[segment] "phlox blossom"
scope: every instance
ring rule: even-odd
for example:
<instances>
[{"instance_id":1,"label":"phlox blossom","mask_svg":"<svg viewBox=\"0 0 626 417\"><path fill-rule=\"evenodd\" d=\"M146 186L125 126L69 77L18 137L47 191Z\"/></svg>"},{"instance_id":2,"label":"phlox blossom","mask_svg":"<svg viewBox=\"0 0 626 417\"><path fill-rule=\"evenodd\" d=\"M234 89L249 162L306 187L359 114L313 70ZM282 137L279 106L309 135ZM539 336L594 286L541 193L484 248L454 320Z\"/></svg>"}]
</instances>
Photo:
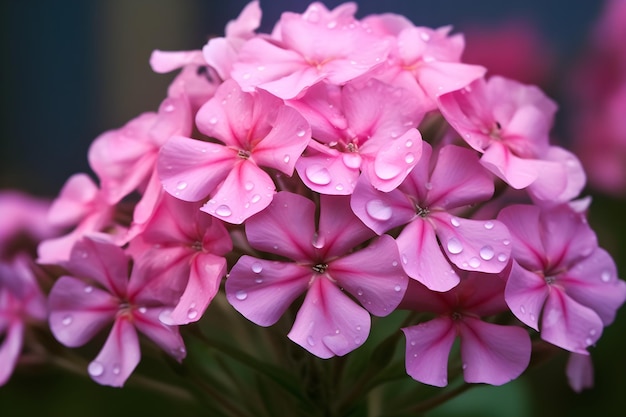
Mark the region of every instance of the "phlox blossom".
<instances>
[{"instance_id":1,"label":"phlox blossom","mask_svg":"<svg viewBox=\"0 0 626 417\"><path fill-rule=\"evenodd\" d=\"M626 299L626 284L618 278L615 263L606 251L598 247L595 234L586 222L583 214L575 212L567 205L545 208L527 205L512 205L501 210L497 218L507 225L511 233L513 262L505 293L506 302L517 318L530 327L539 331L543 340L575 353L587 354L587 348L595 344L605 327L613 321L617 309Z\"/></svg>"},{"instance_id":2,"label":"phlox blossom","mask_svg":"<svg viewBox=\"0 0 626 417\"><path fill-rule=\"evenodd\" d=\"M232 268L226 282L227 299L236 310L256 324L266 326L274 324L301 294L306 293L288 337L293 341L320 358L344 355L362 345L368 337L371 325L370 314L385 316L391 313L401 300L408 280L400 265L397 248L391 236L381 236L359 251L354 249L375 235L354 216L349 207L349 197L321 195L319 225L316 231L315 204L305 197L287 192L279 192L266 210L250 218L246 223L246 232L250 245L255 249L286 258L291 261L262 259L246 255L242 256Z\"/></svg>"},{"instance_id":3,"label":"phlox blossom","mask_svg":"<svg viewBox=\"0 0 626 417\"><path fill-rule=\"evenodd\" d=\"M221 142L217 143L173 135L162 147L158 162L158 172L165 191L178 198L187 201L200 201L210 197L201 210L230 223L241 224L244 220L268 206L276 191L271 176L261 168L271 168L292 176L295 164L310 140L310 127L306 120L294 109L285 105L281 100L264 91L245 94L233 80L227 80L218 89L214 97L204 104L197 114L196 123L201 132Z\"/></svg>"},{"instance_id":4,"label":"phlox blossom","mask_svg":"<svg viewBox=\"0 0 626 417\"><path fill-rule=\"evenodd\" d=\"M109 324L113 324L105 343L97 356L89 365L87 370L92 379L103 385L122 386L140 361L140 347L138 331L145 335L175 359L181 361L186 354L183 341L176 326L165 325L158 317L174 308L174 300L168 292L158 290L163 280L158 278L164 271L161 265L161 258L150 257L136 260L129 277L129 256L119 247L104 240L84 237L74 245L69 261L64 264L68 274L60 277L51 289L48 300L49 310L49 324L53 334L59 342L69 347L77 347L85 344Z\"/></svg>"}]
</instances>

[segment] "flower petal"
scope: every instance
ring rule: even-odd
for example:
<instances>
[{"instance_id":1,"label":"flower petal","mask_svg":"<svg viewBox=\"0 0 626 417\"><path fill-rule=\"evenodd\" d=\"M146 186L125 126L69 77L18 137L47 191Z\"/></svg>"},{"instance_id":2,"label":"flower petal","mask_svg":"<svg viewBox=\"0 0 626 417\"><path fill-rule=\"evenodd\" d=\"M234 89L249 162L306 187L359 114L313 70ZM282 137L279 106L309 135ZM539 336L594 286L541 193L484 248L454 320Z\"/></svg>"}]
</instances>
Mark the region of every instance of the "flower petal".
<instances>
[{"instance_id":1,"label":"flower petal","mask_svg":"<svg viewBox=\"0 0 626 417\"><path fill-rule=\"evenodd\" d=\"M2 330L1 334L3 339L0 343L0 387L4 385L10 378L15 368L17 361L22 349L24 330L24 322L17 320L11 322L7 328Z\"/></svg>"},{"instance_id":2,"label":"flower petal","mask_svg":"<svg viewBox=\"0 0 626 417\"><path fill-rule=\"evenodd\" d=\"M520 266L517 262L513 261L511 270L505 290L505 299L507 304L514 315L521 321L530 327L538 331L538 321L540 317L541 311L549 292L547 285L543 278L537 274L527 270Z\"/></svg>"}]
</instances>

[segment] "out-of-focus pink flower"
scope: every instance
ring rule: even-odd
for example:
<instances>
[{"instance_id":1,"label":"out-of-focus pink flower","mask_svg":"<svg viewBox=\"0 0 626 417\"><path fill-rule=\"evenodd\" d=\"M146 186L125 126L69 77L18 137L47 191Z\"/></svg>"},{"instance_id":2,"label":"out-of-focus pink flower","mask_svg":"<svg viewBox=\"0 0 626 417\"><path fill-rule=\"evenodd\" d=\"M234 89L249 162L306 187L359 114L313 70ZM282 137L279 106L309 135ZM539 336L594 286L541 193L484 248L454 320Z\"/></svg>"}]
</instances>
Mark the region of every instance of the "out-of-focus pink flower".
<instances>
[{"instance_id":1,"label":"out-of-focus pink flower","mask_svg":"<svg viewBox=\"0 0 626 417\"><path fill-rule=\"evenodd\" d=\"M481 318L504 312L507 308L504 298L505 280L498 276L468 271L463 277L458 286L445 293L432 292L416 281L411 281L400 308L423 312L431 312L438 315L432 320L402 329L406 337L406 370L411 377L423 383L441 387L448 385L447 374L448 357L454 340L459 336L464 380L471 383L487 383L493 385L501 385L518 377L528 367L531 351L531 343L527 331L520 327L500 325L481 320Z\"/></svg>"},{"instance_id":2,"label":"out-of-focus pink flower","mask_svg":"<svg viewBox=\"0 0 626 417\"><path fill-rule=\"evenodd\" d=\"M391 313L402 299L408 279L402 269L396 245L390 236L382 236L360 250L353 250L375 235L351 213L348 196L321 196L319 225L316 231L315 204L301 195L280 191L267 209L246 221L246 233L251 246L255 249L288 258L293 262L260 259L245 255L234 265L226 282L227 298L236 310L258 325L267 326L274 324L301 293L306 294L288 338L320 358L344 355L362 345L368 337L371 323L369 312L380 317Z\"/></svg>"},{"instance_id":3,"label":"out-of-focus pink flower","mask_svg":"<svg viewBox=\"0 0 626 417\"><path fill-rule=\"evenodd\" d=\"M481 163L515 189L527 188L531 195L540 201L565 202L577 196L584 185L585 175L576 157L566 150L549 144L549 132L552 127L556 104L535 86L525 85L516 81L493 75L489 80L479 79L466 88L440 97L440 108L445 118L451 125L472 148L482 153Z\"/></svg>"},{"instance_id":4,"label":"out-of-focus pink flower","mask_svg":"<svg viewBox=\"0 0 626 417\"><path fill-rule=\"evenodd\" d=\"M223 256L232 250L232 243L227 231L221 221L199 210L202 203L192 203L183 201L164 193L153 215L147 223L143 232L130 242L129 252L137 257L163 257L166 271L161 275L166 281L162 285L171 287L174 293L182 289L179 301L167 320L168 324L185 324L199 320L210 302L218 291L222 277L226 275L226 260Z\"/></svg>"},{"instance_id":5,"label":"out-of-focus pink flower","mask_svg":"<svg viewBox=\"0 0 626 417\"><path fill-rule=\"evenodd\" d=\"M505 223L511 232L513 262L505 293L507 304L519 320L534 329L539 331L543 340L575 353L587 354L587 348L595 344L605 327L612 322L618 309L626 299L626 284L618 278L615 264L607 252L597 246L596 236L587 223L583 214L576 213L567 205L545 208L527 205L514 205L503 208L497 218Z\"/></svg>"},{"instance_id":6,"label":"out-of-focus pink flower","mask_svg":"<svg viewBox=\"0 0 626 417\"><path fill-rule=\"evenodd\" d=\"M306 147L311 137L311 128L305 119L294 109L283 104L281 100L264 91L245 94L233 80L226 80L219 88L214 97L201 108L197 115L197 124L200 131L222 143L207 142L180 136L172 136L162 148L158 162L158 172L165 191L178 198L187 201L200 201L211 197L200 209L229 223L239 224L249 217L267 207L275 193L275 186L270 176L260 167L268 167L289 175L293 174L295 163Z\"/></svg>"},{"instance_id":7,"label":"out-of-focus pink flower","mask_svg":"<svg viewBox=\"0 0 626 417\"><path fill-rule=\"evenodd\" d=\"M292 100L288 104L298 109L311 125L313 138L305 154L295 165L302 181L311 189L323 194L348 195L352 193L357 180L362 173L374 187L383 191L389 191L397 187L420 159L422 141L420 133L416 128L423 117L419 104L405 89L393 87L372 78L363 85L352 82L341 87L325 83L321 83L311 87L305 96L298 100Z\"/></svg>"},{"instance_id":8,"label":"out-of-focus pink flower","mask_svg":"<svg viewBox=\"0 0 626 417\"><path fill-rule=\"evenodd\" d=\"M122 386L140 361L140 345L137 331L141 332L179 362L186 354L184 344L177 327L164 324L158 317L174 308L174 300L167 294L159 298L159 285L164 281L158 278L164 271L162 257L153 257L136 260L129 279L129 258L121 248L108 242L94 238L83 238L74 245L69 261L65 264L68 274L61 277L54 284L49 295L49 325L57 340L68 347L81 347L112 322L113 326L103 347L97 356L88 366L88 372L92 379L103 385Z\"/></svg>"},{"instance_id":9,"label":"out-of-focus pink flower","mask_svg":"<svg viewBox=\"0 0 626 417\"><path fill-rule=\"evenodd\" d=\"M593 365L590 355L574 353L570 353L566 366L566 373L570 387L576 392L579 393L586 389L592 388L594 384Z\"/></svg>"},{"instance_id":10,"label":"out-of-focus pink flower","mask_svg":"<svg viewBox=\"0 0 626 417\"><path fill-rule=\"evenodd\" d=\"M92 235L96 234L111 241L118 241L123 240L127 230L125 226L117 224L115 217L117 206L108 201L106 195L93 181L87 174L79 173L70 177L63 186L59 195L53 202L47 216L47 221L52 225L59 228L73 228L67 234L42 240L38 247L38 262L44 264L52 264L65 261L69 258L72 247L76 241L87 235Z\"/></svg>"},{"instance_id":11,"label":"out-of-focus pink flower","mask_svg":"<svg viewBox=\"0 0 626 417\"><path fill-rule=\"evenodd\" d=\"M357 216L376 233L381 234L398 226L405 225L397 238L397 242L402 259L402 266L409 276L419 281L431 290L446 291L458 284L459 278L450 262L462 269L494 273L500 272L506 266L510 256L509 233L501 222L493 220L475 220L458 218L454 213L455 209L489 199L493 195L494 186L492 177L479 163L474 151L453 145L447 145L431 158L432 147L424 142L422 159L397 189L387 193L381 192L362 181L358 182L351 200L351 206Z\"/></svg>"},{"instance_id":12,"label":"out-of-focus pink flower","mask_svg":"<svg viewBox=\"0 0 626 417\"><path fill-rule=\"evenodd\" d=\"M261 88L283 99L297 98L304 94L308 88L324 80L339 85L363 75L370 71L385 60L391 46L389 40L371 33L355 18L356 4L346 3L330 11L321 3L313 2L303 14L284 12L270 37L255 37L247 41L242 47L237 60L233 65L231 75L242 87L244 91L251 91L255 88Z\"/></svg>"},{"instance_id":13,"label":"out-of-focus pink flower","mask_svg":"<svg viewBox=\"0 0 626 417\"><path fill-rule=\"evenodd\" d=\"M22 349L24 334L29 322L34 321L44 321L47 313L45 297L38 284L33 273L33 264L26 254L22 253L7 261L0 260L0 386L4 385L9 379L13 372Z\"/></svg>"}]
</instances>

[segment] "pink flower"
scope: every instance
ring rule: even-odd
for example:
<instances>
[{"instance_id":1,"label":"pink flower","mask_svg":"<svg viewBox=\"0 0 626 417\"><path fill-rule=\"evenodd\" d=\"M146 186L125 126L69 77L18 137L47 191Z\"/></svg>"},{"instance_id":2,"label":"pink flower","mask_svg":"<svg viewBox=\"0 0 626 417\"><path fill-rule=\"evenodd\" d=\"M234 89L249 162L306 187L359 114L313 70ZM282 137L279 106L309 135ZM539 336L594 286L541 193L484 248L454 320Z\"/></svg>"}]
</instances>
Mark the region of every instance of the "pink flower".
<instances>
[{"instance_id":1,"label":"pink flower","mask_svg":"<svg viewBox=\"0 0 626 417\"><path fill-rule=\"evenodd\" d=\"M617 277L615 264L607 252L597 246L596 237L582 214L576 213L567 205L548 208L524 205L514 205L503 208L497 218L505 223L511 232L513 264L505 292L506 302L518 319L535 330L539 330L543 340L575 353L587 354L587 348L597 341L604 327L613 321L616 311L626 300L626 284Z\"/></svg>"},{"instance_id":2,"label":"pink flower","mask_svg":"<svg viewBox=\"0 0 626 417\"><path fill-rule=\"evenodd\" d=\"M222 142L222 144L198 140L180 136L172 136L162 148L158 162L158 171L165 191L180 199L187 201L200 201L211 197L201 210L230 223L240 224L246 219L269 205L276 191L272 178L261 167L274 169L292 176L295 164L310 140L310 128L306 120L294 109L283 104L281 100L263 91L245 94L233 80L226 80L219 88L214 96L197 113L197 128L203 133Z\"/></svg>"},{"instance_id":3,"label":"pink flower","mask_svg":"<svg viewBox=\"0 0 626 417\"><path fill-rule=\"evenodd\" d=\"M0 386L4 385L12 375L22 349L26 328L31 321L44 321L47 313L45 297L38 285L33 272L33 264L26 254L19 254L9 261L0 261Z\"/></svg>"},{"instance_id":4,"label":"pink flower","mask_svg":"<svg viewBox=\"0 0 626 417\"><path fill-rule=\"evenodd\" d=\"M199 210L201 203L191 203L180 200L164 193L155 210L142 233L130 242L129 252L137 257L163 257L166 271L162 275L174 290L181 288L179 301L167 320L167 324L185 324L199 320L210 302L217 293L222 278L226 273L226 260L224 256L232 250L232 243L227 231L221 221Z\"/></svg>"},{"instance_id":5,"label":"pink flower","mask_svg":"<svg viewBox=\"0 0 626 417\"><path fill-rule=\"evenodd\" d=\"M298 98L310 87L324 80L339 85L363 75L367 73L386 59L390 45L388 40L372 34L359 22L353 17L357 6L353 3L346 3L331 11L319 2L313 2L303 14L284 12L271 37L255 37L247 41L242 47L237 60L233 65L232 77L241 85L244 91L251 91L255 88L265 89L280 98L287 99Z\"/></svg>"},{"instance_id":6,"label":"pink flower","mask_svg":"<svg viewBox=\"0 0 626 417\"><path fill-rule=\"evenodd\" d=\"M528 334L522 327L494 324L480 319L508 310L504 301L504 292L505 280L498 276L472 272L468 272L458 286L448 292L442 293L433 292L415 281L411 281L400 307L417 311L431 312L438 315L432 320L402 329L406 337L406 370L411 377L426 384L442 387L448 385L447 374L448 357L454 341L459 336L464 380L471 383L487 383L493 385L502 385L518 377L528 367L531 351L531 342Z\"/></svg>"},{"instance_id":7,"label":"pink flower","mask_svg":"<svg viewBox=\"0 0 626 417\"><path fill-rule=\"evenodd\" d=\"M41 241L38 247L38 263L51 264L66 261L69 257L72 247L76 241L87 235L98 235L102 238L106 238L113 242L121 241L125 238L126 228L115 221L116 210L122 207L111 203L107 200L107 196L91 179L87 174L79 173L70 177L66 182L57 198L53 201L46 220L55 227L62 228L74 228L69 232L62 236L45 239ZM110 233L105 234L104 230Z\"/></svg>"},{"instance_id":8,"label":"pink flower","mask_svg":"<svg viewBox=\"0 0 626 417\"><path fill-rule=\"evenodd\" d=\"M566 373L569 385L575 392L579 393L586 389L592 388L594 384L593 367L590 355L574 353L570 353L566 366Z\"/></svg>"},{"instance_id":9,"label":"pink flower","mask_svg":"<svg viewBox=\"0 0 626 417\"><path fill-rule=\"evenodd\" d=\"M69 275L60 276L49 293L49 325L57 340L68 347L76 347L84 345L110 323L114 322L108 337L98 356L88 365L88 372L93 380L103 385L122 386L140 361L140 345L137 331L141 332L179 362L185 355L185 348L177 327L166 325L158 317L174 307L172 296L159 286L164 280L158 276L164 272L161 258L150 257L136 260L129 278L129 258L122 249L106 241L92 238L83 238L73 247L69 261L65 265Z\"/></svg>"},{"instance_id":10,"label":"pink flower","mask_svg":"<svg viewBox=\"0 0 626 417\"><path fill-rule=\"evenodd\" d=\"M390 191L398 186L421 157L421 135L416 128L423 117L418 104L404 89L396 88L373 79L363 85L351 82L342 87L320 82L311 88L303 98L288 102L311 122L313 138L304 156L297 161L296 168L302 181L311 189L324 194L347 195L352 193L357 180L362 173L373 186L383 191Z\"/></svg>"},{"instance_id":11,"label":"pink flower","mask_svg":"<svg viewBox=\"0 0 626 417\"><path fill-rule=\"evenodd\" d=\"M351 200L351 206L357 216L376 233L381 234L396 227L404 225L397 239L397 243L402 259L402 266L409 276L419 281L431 290L446 291L458 284L459 278L449 262L462 269L494 273L502 271L509 259L510 251L508 231L502 223L494 220L481 220L463 219L454 214L456 209L488 199L492 196L494 187L491 175L483 169L473 151L453 145L444 146L431 160L432 147L424 142L422 158L403 182L397 189L387 193L380 192L363 181L358 182Z\"/></svg>"},{"instance_id":12,"label":"pink flower","mask_svg":"<svg viewBox=\"0 0 626 417\"><path fill-rule=\"evenodd\" d=\"M579 162L573 154L561 148L549 145L549 132L552 126L556 104L535 87L526 85L494 75L487 81L479 79L466 88L439 97L440 108L445 118L471 147L482 153L481 163L515 189L529 188L530 193L537 199L559 202L564 202L577 196L584 185L585 177Z\"/></svg>"},{"instance_id":13,"label":"pink flower","mask_svg":"<svg viewBox=\"0 0 626 417\"><path fill-rule=\"evenodd\" d=\"M315 213L316 208L313 202L299 195L280 191L268 208L247 221L246 232L251 246L255 249L284 257L293 262L254 258L245 254L234 265L226 282L227 299L237 311L258 325L267 326L274 324L301 293L306 294L288 338L320 358L344 355L360 346L368 337L371 323L369 313L379 316L386 316L392 312L401 300L407 284L407 278L399 264L397 248L391 236L382 236L360 250L353 250L374 235L352 214L346 196L321 196L319 225L316 231Z\"/></svg>"},{"instance_id":14,"label":"pink flower","mask_svg":"<svg viewBox=\"0 0 626 417\"><path fill-rule=\"evenodd\" d=\"M460 62L465 43L462 34L450 35L451 26L434 29L423 27L416 27L408 20L399 16L391 14L367 16L362 23L379 36L393 38L393 48L384 64L376 69L374 76L390 84L408 89L418 100L422 105L422 111L428 111L437 109L437 97L443 94L463 88L485 74L485 68Z\"/></svg>"}]
</instances>

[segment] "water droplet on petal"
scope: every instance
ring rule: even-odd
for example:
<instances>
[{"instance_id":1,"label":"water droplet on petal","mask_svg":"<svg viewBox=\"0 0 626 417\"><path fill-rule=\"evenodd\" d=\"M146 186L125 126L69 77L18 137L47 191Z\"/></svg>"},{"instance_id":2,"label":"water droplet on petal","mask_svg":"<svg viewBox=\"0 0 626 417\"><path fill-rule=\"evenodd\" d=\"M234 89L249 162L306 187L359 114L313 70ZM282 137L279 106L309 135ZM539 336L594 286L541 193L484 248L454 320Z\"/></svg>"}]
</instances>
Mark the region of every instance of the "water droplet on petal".
<instances>
[{"instance_id":1,"label":"water droplet on petal","mask_svg":"<svg viewBox=\"0 0 626 417\"><path fill-rule=\"evenodd\" d=\"M209 121L210 124L216 124L218 120L218 118L214 116L210 118Z\"/></svg>"},{"instance_id":2,"label":"water droplet on petal","mask_svg":"<svg viewBox=\"0 0 626 417\"><path fill-rule=\"evenodd\" d=\"M394 260L392 263L393 268L394 267L397 267L398 266L398 262Z\"/></svg>"},{"instance_id":3,"label":"water droplet on petal","mask_svg":"<svg viewBox=\"0 0 626 417\"><path fill-rule=\"evenodd\" d=\"M257 274L262 272L263 268L261 263L259 262L254 262L251 267L251 270L255 273Z\"/></svg>"},{"instance_id":4,"label":"water droplet on petal","mask_svg":"<svg viewBox=\"0 0 626 417\"><path fill-rule=\"evenodd\" d=\"M319 185L328 185L331 181L331 177L328 169L320 165L311 165L306 168L305 173L306 177L313 183Z\"/></svg>"},{"instance_id":5,"label":"water droplet on petal","mask_svg":"<svg viewBox=\"0 0 626 417\"><path fill-rule=\"evenodd\" d=\"M238 290L235 295L236 299L242 301L246 299L248 295L247 296L247 292L243 290Z\"/></svg>"},{"instance_id":6,"label":"water droplet on petal","mask_svg":"<svg viewBox=\"0 0 626 417\"><path fill-rule=\"evenodd\" d=\"M398 285L397 284L394 288L394 291L399 292L402 290L402 286Z\"/></svg>"},{"instance_id":7,"label":"water droplet on petal","mask_svg":"<svg viewBox=\"0 0 626 417\"><path fill-rule=\"evenodd\" d=\"M488 261L492 259L495 255L494 251L492 247L487 245L481 248L479 253L481 258L484 260Z\"/></svg>"},{"instance_id":8,"label":"water droplet on petal","mask_svg":"<svg viewBox=\"0 0 626 417\"><path fill-rule=\"evenodd\" d=\"M401 256L401 260L404 265L408 264L408 258L406 254L402 254Z\"/></svg>"},{"instance_id":9,"label":"water droplet on petal","mask_svg":"<svg viewBox=\"0 0 626 417\"><path fill-rule=\"evenodd\" d=\"M254 188L255 184L252 182L246 182L244 186L244 187L246 191L250 191Z\"/></svg>"},{"instance_id":10,"label":"water droplet on petal","mask_svg":"<svg viewBox=\"0 0 626 417\"><path fill-rule=\"evenodd\" d=\"M290 159L290 155L286 154L285 154L283 158L283 162L285 163L289 163Z\"/></svg>"},{"instance_id":11,"label":"water droplet on petal","mask_svg":"<svg viewBox=\"0 0 626 417\"><path fill-rule=\"evenodd\" d=\"M231 215L233 213L232 212L229 206L225 205L221 205L216 208L215 213L219 216L223 217L227 217Z\"/></svg>"},{"instance_id":12,"label":"water droplet on petal","mask_svg":"<svg viewBox=\"0 0 626 417\"><path fill-rule=\"evenodd\" d=\"M315 342L312 336L308 336L307 338L307 342L310 346L314 346L315 344Z\"/></svg>"},{"instance_id":13,"label":"water droplet on petal","mask_svg":"<svg viewBox=\"0 0 626 417\"><path fill-rule=\"evenodd\" d=\"M455 237L453 237L448 240L447 247L448 251L452 254L457 254L462 253L463 249L461 242Z\"/></svg>"},{"instance_id":14,"label":"water droplet on petal","mask_svg":"<svg viewBox=\"0 0 626 417\"><path fill-rule=\"evenodd\" d=\"M362 296L363 294L363 290L360 288L357 289L357 294L358 296Z\"/></svg>"},{"instance_id":15,"label":"water droplet on petal","mask_svg":"<svg viewBox=\"0 0 626 417\"><path fill-rule=\"evenodd\" d=\"M425 186L426 190L432 190L432 186L433 187L431 182L426 182L424 186Z\"/></svg>"},{"instance_id":16,"label":"water droplet on petal","mask_svg":"<svg viewBox=\"0 0 626 417\"><path fill-rule=\"evenodd\" d=\"M469 262L469 266L473 268L478 268L480 265L480 261L478 258L474 257L473 257L467 262Z\"/></svg>"},{"instance_id":17,"label":"water droplet on petal","mask_svg":"<svg viewBox=\"0 0 626 417\"><path fill-rule=\"evenodd\" d=\"M494 225L495 224L491 221L488 221L484 223L484 228L488 230L489 230L493 229Z\"/></svg>"},{"instance_id":18,"label":"water droplet on petal","mask_svg":"<svg viewBox=\"0 0 626 417\"><path fill-rule=\"evenodd\" d=\"M525 314L526 313L526 309L525 306L521 305L520 308L520 310L521 314Z\"/></svg>"},{"instance_id":19,"label":"water droplet on petal","mask_svg":"<svg viewBox=\"0 0 626 417\"><path fill-rule=\"evenodd\" d=\"M261 196L258 194L254 194L256 195L253 195L250 201L252 202L250 203L256 203L260 201L261 200Z\"/></svg>"},{"instance_id":20,"label":"water droplet on petal","mask_svg":"<svg viewBox=\"0 0 626 417\"><path fill-rule=\"evenodd\" d=\"M342 155L342 159L344 163L348 168L357 169L361 166L362 159L360 155L357 153L352 152L354 153L345 153Z\"/></svg>"},{"instance_id":21,"label":"water droplet on petal","mask_svg":"<svg viewBox=\"0 0 626 417\"><path fill-rule=\"evenodd\" d=\"M362 343L362 339L359 337L355 337L354 342L356 345L360 345Z\"/></svg>"},{"instance_id":22,"label":"water droplet on petal","mask_svg":"<svg viewBox=\"0 0 626 417\"><path fill-rule=\"evenodd\" d=\"M87 286L84 288L84 292L87 293L91 293L93 290L94 289L93 286Z\"/></svg>"},{"instance_id":23,"label":"water droplet on petal","mask_svg":"<svg viewBox=\"0 0 626 417\"><path fill-rule=\"evenodd\" d=\"M587 346L591 345L593 344L593 340L590 338L586 338L585 342Z\"/></svg>"},{"instance_id":24,"label":"water droplet on petal","mask_svg":"<svg viewBox=\"0 0 626 417\"><path fill-rule=\"evenodd\" d=\"M420 32L420 37L424 42L428 42L431 39L430 34L429 34L426 32Z\"/></svg>"},{"instance_id":25,"label":"water droplet on petal","mask_svg":"<svg viewBox=\"0 0 626 417\"><path fill-rule=\"evenodd\" d=\"M104 372L104 367L101 363L94 361L95 362L91 362L88 366L88 372L91 376L96 377L101 376Z\"/></svg>"},{"instance_id":26,"label":"water droplet on petal","mask_svg":"<svg viewBox=\"0 0 626 417\"><path fill-rule=\"evenodd\" d=\"M505 262L508 258L506 254L504 253L500 253L497 258L499 262Z\"/></svg>"},{"instance_id":27,"label":"water droplet on petal","mask_svg":"<svg viewBox=\"0 0 626 417\"><path fill-rule=\"evenodd\" d=\"M530 313L529 316L529 318L531 322L535 322L536 320L536 318L534 314L532 313Z\"/></svg>"},{"instance_id":28,"label":"water droplet on petal","mask_svg":"<svg viewBox=\"0 0 626 417\"><path fill-rule=\"evenodd\" d=\"M413 163L415 161L415 157L414 154L410 153L408 153L407 155L406 153L405 159L404 157L406 163L409 164Z\"/></svg>"},{"instance_id":29,"label":"water droplet on petal","mask_svg":"<svg viewBox=\"0 0 626 417\"><path fill-rule=\"evenodd\" d=\"M335 187L336 190L339 191L343 191L344 187L343 184L339 183L341 184L337 184Z\"/></svg>"},{"instance_id":30,"label":"water droplet on petal","mask_svg":"<svg viewBox=\"0 0 626 417\"><path fill-rule=\"evenodd\" d=\"M458 218L454 217L452 217L450 221L451 223L454 227L458 227L460 226L460 222Z\"/></svg>"},{"instance_id":31,"label":"water droplet on petal","mask_svg":"<svg viewBox=\"0 0 626 417\"><path fill-rule=\"evenodd\" d=\"M598 332L594 329L591 329L589 332L590 335L593 336Z\"/></svg>"},{"instance_id":32,"label":"water droplet on petal","mask_svg":"<svg viewBox=\"0 0 626 417\"><path fill-rule=\"evenodd\" d=\"M138 308L139 313L144 314L147 312L147 308L142 306L143 307Z\"/></svg>"},{"instance_id":33,"label":"water droplet on petal","mask_svg":"<svg viewBox=\"0 0 626 417\"><path fill-rule=\"evenodd\" d=\"M366 211L369 216L376 220L383 221L389 220L392 216L392 211L391 207L387 206L383 201L376 199L370 201L366 203Z\"/></svg>"},{"instance_id":34,"label":"water droplet on petal","mask_svg":"<svg viewBox=\"0 0 626 417\"><path fill-rule=\"evenodd\" d=\"M405 146L408 148L412 147L413 143L413 141L409 139L410 140L408 140L405 142Z\"/></svg>"},{"instance_id":35,"label":"water droplet on petal","mask_svg":"<svg viewBox=\"0 0 626 417\"><path fill-rule=\"evenodd\" d=\"M300 130L295 134L299 137L303 137L306 133L307 132L303 129Z\"/></svg>"},{"instance_id":36,"label":"water droplet on petal","mask_svg":"<svg viewBox=\"0 0 626 417\"><path fill-rule=\"evenodd\" d=\"M316 232L313 237L312 242L312 246L318 249L320 249L324 247L325 243L325 239L323 235L320 235Z\"/></svg>"},{"instance_id":37,"label":"water droplet on petal","mask_svg":"<svg viewBox=\"0 0 626 417\"><path fill-rule=\"evenodd\" d=\"M608 271L603 271L601 274L601 280L604 282L609 282L611 279L611 273Z\"/></svg>"},{"instance_id":38,"label":"water droplet on petal","mask_svg":"<svg viewBox=\"0 0 626 417\"><path fill-rule=\"evenodd\" d=\"M119 364L115 364L112 369L112 371L114 375L119 375L121 371L121 368Z\"/></svg>"},{"instance_id":39,"label":"water droplet on petal","mask_svg":"<svg viewBox=\"0 0 626 417\"><path fill-rule=\"evenodd\" d=\"M73 317L69 315L66 315L62 320L62 324L65 326L67 326L71 324L73 320Z\"/></svg>"},{"instance_id":40,"label":"water droplet on petal","mask_svg":"<svg viewBox=\"0 0 626 417\"><path fill-rule=\"evenodd\" d=\"M196 309L190 308L187 313L187 315L188 319L192 320L198 317L198 312Z\"/></svg>"},{"instance_id":41,"label":"water droplet on petal","mask_svg":"<svg viewBox=\"0 0 626 417\"><path fill-rule=\"evenodd\" d=\"M175 110L175 106L173 104L169 103L163 108L164 111L169 113L174 111Z\"/></svg>"},{"instance_id":42,"label":"water droplet on petal","mask_svg":"<svg viewBox=\"0 0 626 417\"><path fill-rule=\"evenodd\" d=\"M504 239L502 243L506 246L510 245L511 241L508 239Z\"/></svg>"}]
</instances>

